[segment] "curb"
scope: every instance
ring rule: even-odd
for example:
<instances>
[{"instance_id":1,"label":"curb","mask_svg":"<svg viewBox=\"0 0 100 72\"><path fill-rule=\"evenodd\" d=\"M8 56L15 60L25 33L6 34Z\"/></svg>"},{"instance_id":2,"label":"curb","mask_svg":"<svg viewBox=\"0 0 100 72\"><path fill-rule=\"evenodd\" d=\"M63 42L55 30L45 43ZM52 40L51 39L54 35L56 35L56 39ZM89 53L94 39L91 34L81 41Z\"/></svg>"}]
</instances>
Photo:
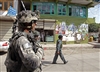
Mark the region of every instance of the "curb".
<instances>
[{"instance_id":1,"label":"curb","mask_svg":"<svg viewBox=\"0 0 100 72\"><path fill-rule=\"evenodd\" d=\"M63 50L70 49L80 48L81 50L81 48L85 49L96 48L94 45L87 44L85 45L86 44L82 45L75 45L77 44L73 45L74 44L70 45L63 45L63 49L62 47ZM55 50L56 48L56 46L54 45L43 45L41 46L45 49L43 50Z\"/></svg>"},{"instance_id":2,"label":"curb","mask_svg":"<svg viewBox=\"0 0 100 72\"><path fill-rule=\"evenodd\" d=\"M94 42L89 42L88 44L95 46L92 48L100 48L100 43Z\"/></svg>"}]
</instances>

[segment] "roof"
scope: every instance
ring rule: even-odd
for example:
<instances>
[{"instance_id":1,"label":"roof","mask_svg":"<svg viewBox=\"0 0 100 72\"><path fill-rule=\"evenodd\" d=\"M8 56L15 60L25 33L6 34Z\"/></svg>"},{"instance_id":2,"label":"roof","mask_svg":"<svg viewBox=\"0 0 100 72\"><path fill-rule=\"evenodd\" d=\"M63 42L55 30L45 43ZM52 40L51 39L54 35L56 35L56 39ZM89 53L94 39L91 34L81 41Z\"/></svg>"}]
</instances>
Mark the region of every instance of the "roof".
<instances>
[{"instance_id":1,"label":"roof","mask_svg":"<svg viewBox=\"0 0 100 72\"><path fill-rule=\"evenodd\" d=\"M81 4L87 6L94 6L100 3L100 2L96 2L95 0L57 0L59 3L59 1L66 2L68 4L74 3L77 4Z\"/></svg>"}]
</instances>

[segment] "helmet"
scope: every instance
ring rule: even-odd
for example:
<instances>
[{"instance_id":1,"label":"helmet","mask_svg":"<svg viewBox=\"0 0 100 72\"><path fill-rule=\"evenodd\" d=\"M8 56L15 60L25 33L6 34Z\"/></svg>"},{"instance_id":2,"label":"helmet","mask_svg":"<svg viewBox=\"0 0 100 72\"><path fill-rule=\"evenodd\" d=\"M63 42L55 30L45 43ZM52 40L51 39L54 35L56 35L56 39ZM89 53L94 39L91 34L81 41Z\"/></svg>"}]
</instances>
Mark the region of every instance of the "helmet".
<instances>
[{"instance_id":1,"label":"helmet","mask_svg":"<svg viewBox=\"0 0 100 72\"><path fill-rule=\"evenodd\" d=\"M39 11L31 12L33 11L27 10L26 11L22 11L16 16L18 23L31 23L33 21L37 21L39 18Z\"/></svg>"},{"instance_id":2,"label":"helmet","mask_svg":"<svg viewBox=\"0 0 100 72\"><path fill-rule=\"evenodd\" d=\"M33 33L35 34L33 35L37 35L40 36L40 33L39 32L35 30Z\"/></svg>"}]
</instances>

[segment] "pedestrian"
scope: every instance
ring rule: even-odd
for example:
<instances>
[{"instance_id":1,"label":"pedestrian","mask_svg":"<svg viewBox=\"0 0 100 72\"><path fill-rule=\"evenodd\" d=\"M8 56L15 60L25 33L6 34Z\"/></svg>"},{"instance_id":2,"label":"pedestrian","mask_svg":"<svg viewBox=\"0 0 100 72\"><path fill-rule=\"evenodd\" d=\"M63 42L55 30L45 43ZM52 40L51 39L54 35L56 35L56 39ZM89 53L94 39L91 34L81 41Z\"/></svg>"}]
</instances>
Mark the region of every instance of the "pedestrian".
<instances>
[{"instance_id":1,"label":"pedestrian","mask_svg":"<svg viewBox=\"0 0 100 72\"><path fill-rule=\"evenodd\" d=\"M38 48L37 52L35 53L33 50L34 45L31 44L29 35L32 29L33 24L35 26L38 19L38 14L36 14L36 13L29 10L25 10L27 11L23 11L19 13L16 17L18 22L18 29L19 31L13 35L11 43L10 43L7 55L5 62L6 67L7 71L8 72L41 72L41 62L43 54L42 48Z\"/></svg>"},{"instance_id":2,"label":"pedestrian","mask_svg":"<svg viewBox=\"0 0 100 72\"><path fill-rule=\"evenodd\" d=\"M41 41L44 42L45 40L45 33L42 29L41 36Z\"/></svg>"},{"instance_id":3,"label":"pedestrian","mask_svg":"<svg viewBox=\"0 0 100 72\"><path fill-rule=\"evenodd\" d=\"M52 64L56 64L56 61L58 57L59 54L60 56L60 57L64 63L65 64L69 61L66 61L62 53L62 40L63 36L61 35L58 36L59 40L58 38L56 45L56 49L55 56L54 56Z\"/></svg>"}]
</instances>

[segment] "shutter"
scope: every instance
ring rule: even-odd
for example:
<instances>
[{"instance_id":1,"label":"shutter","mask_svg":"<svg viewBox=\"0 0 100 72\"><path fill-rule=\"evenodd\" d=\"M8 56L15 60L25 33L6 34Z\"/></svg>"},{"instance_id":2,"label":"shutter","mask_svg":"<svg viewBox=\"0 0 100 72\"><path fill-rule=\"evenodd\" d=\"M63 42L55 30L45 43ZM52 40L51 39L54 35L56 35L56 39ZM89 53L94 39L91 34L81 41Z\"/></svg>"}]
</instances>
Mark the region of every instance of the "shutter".
<instances>
[{"instance_id":1,"label":"shutter","mask_svg":"<svg viewBox=\"0 0 100 72\"><path fill-rule=\"evenodd\" d=\"M38 23L37 21L37 25L36 28L43 28L43 21L39 21Z\"/></svg>"},{"instance_id":2,"label":"shutter","mask_svg":"<svg viewBox=\"0 0 100 72\"><path fill-rule=\"evenodd\" d=\"M12 26L13 22L0 22L0 40L9 40L10 37L11 39L12 33Z\"/></svg>"},{"instance_id":3,"label":"shutter","mask_svg":"<svg viewBox=\"0 0 100 72\"><path fill-rule=\"evenodd\" d=\"M53 22L52 20L51 22L45 21L44 26L44 30L54 30L55 28L55 21Z\"/></svg>"},{"instance_id":4,"label":"shutter","mask_svg":"<svg viewBox=\"0 0 100 72\"><path fill-rule=\"evenodd\" d=\"M55 20L53 19L54 20L50 19L40 19L37 23L36 29L37 28L43 28L45 30L54 30L55 28Z\"/></svg>"}]
</instances>

